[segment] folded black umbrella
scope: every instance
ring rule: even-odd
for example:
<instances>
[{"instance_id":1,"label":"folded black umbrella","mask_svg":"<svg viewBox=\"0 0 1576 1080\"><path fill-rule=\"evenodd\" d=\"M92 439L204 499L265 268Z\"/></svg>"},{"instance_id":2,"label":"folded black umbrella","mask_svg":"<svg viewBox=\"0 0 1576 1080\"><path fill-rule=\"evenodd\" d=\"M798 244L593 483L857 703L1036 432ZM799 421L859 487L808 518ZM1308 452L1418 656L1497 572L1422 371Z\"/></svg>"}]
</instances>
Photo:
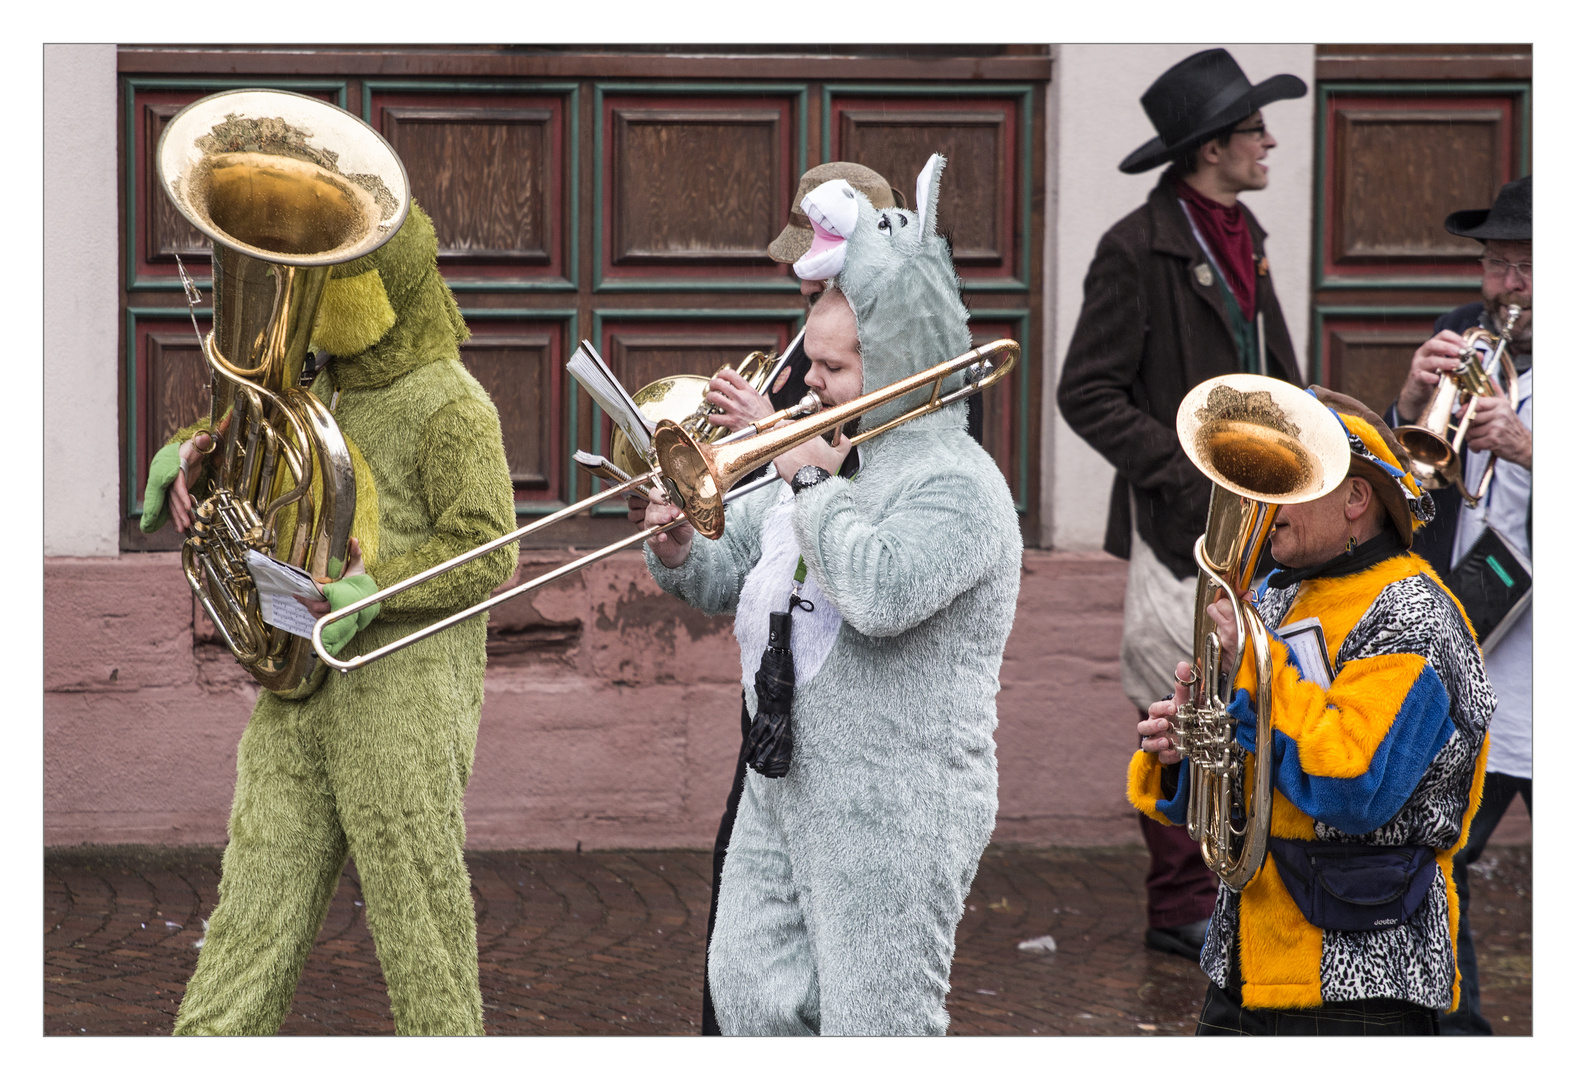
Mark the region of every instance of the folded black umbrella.
<instances>
[{"instance_id":1,"label":"folded black umbrella","mask_svg":"<svg viewBox=\"0 0 1576 1080\"><path fill-rule=\"evenodd\" d=\"M786 775L791 765L793 746L791 711L795 682L794 661L790 650L791 612L771 612L768 644L755 677L758 706L748 737L746 759L751 768L767 778L780 778Z\"/></svg>"}]
</instances>

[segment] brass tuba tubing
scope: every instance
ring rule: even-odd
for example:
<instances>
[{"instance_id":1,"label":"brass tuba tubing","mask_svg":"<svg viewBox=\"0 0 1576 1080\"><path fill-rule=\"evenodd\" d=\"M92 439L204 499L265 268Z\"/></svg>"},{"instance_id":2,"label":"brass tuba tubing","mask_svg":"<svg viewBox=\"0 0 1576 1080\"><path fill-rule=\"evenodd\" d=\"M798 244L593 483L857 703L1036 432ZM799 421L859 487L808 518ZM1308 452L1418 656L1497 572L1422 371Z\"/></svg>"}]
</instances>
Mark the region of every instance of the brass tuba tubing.
<instances>
[{"instance_id":1,"label":"brass tuba tubing","mask_svg":"<svg viewBox=\"0 0 1576 1080\"><path fill-rule=\"evenodd\" d=\"M183 547L184 576L231 652L260 685L297 697L314 689L322 673L308 642L264 623L245 557L250 550L277 557L320 579L346 552L355 512L354 472L348 445L326 408L299 387L318 307L334 267L368 255L396 234L411 207L408 176L393 147L366 122L318 99L285 91L243 88L209 95L183 108L166 123L151 159L163 193L180 216L212 242L212 330L198 338L210 377L208 495L199 506L194 529ZM177 266L191 307L201 299L181 266ZM293 506L286 528L276 531L280 511Z\"/></svg>"}]
</instances>

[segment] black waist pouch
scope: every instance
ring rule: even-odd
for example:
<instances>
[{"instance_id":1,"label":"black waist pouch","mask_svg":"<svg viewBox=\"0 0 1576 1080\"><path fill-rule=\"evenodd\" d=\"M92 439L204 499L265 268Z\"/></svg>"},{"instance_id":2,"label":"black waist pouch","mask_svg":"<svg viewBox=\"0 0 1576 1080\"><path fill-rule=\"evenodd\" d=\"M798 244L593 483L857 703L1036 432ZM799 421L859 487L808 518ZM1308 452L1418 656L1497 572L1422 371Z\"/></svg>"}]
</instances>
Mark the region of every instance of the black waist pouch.
<instances>
[{"instance_id":1,"label":"black waist pouch","mask_svg":"<svg viewBox=\"0 0 1576 1080\"><path fill-rule=\"evenodd\" d=\"M1308 922L1322 929L1349 932L1373 931L1396 926L1407 920L1422 903L1432 885L1436 869L1435 850L1426 845L1388 847L1269 838L1269 847L1283 883Z\"/></svg>"}]
</instances>

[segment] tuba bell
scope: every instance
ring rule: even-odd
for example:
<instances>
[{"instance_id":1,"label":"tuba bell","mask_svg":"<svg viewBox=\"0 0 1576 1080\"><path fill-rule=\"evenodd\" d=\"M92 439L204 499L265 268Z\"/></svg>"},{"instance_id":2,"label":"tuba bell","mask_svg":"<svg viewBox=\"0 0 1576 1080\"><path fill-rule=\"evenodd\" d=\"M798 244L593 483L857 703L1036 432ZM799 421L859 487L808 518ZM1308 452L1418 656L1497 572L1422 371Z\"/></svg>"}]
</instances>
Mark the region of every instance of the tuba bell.
<instances>
[{"instance_id":1,"label":"tuba bell","mask_svg":"<svg viewBox=\"0 0 1576 1080\"><path fill-rule=\"evenodd\" d=\"M213 94L184 108L168 123L157 146L156 170L164 191L178 211L212 242L213 330L200 341L210 375L209 452L191 532L181 551L186 580L232 654L264 688L297 695L315 686L316 657L309 641L263 622L247 552L268 555L326 581L343 567L357 502L351 453L328 408L303 386L303 372L316 312L334 266L363 256L393 237L411 205L404 166L387 142L362 120L320 100L289 92L248 89ZM181 267L190 303L197 296Z\"/></svg>"},{"instance_id":2,"label":"tuba bell","mask_svg":"<svg viewBox=\"0 0 1576 1080\"><path fill-rule=\"evenodd\" d=\"M1257 874L1267 848L1273 793L1273 769L1255 766L1254 756L1233 739L1234 718L1226 712L1237 667L1223 663L1219 635L1206 609L1222 594L1230 598L1239 631L1240 648L1252 649L1256 676L1257 748L1272 746L1272 705L1269 637L1262 618L1240 595L1249 585L1270 536L1278 506L1315 500L1333 490L1346 476L1351 456L1344 428L1336 417L1312 396L1283 381L1253 374L1222 376L1199 384L1182 400L1176 428L1183 451L1213 483L1205 529L1193 550L1200 571L1195 600L1193 670L1189 703L1178 706L1172 726L1173 743L1188 761L1188 831L1200 845L1205 864L1233 891L1239 891Z\"/></svg>"},{"instance_id":3,"label":"tuba bell","mask_svg":"<svg viewBox=\"0 0 1576 1080\"><path fill-rule=\"evenodd\" d=\"M1455 485L1468 506L1473 508L1486 493L1494 471L1495 459L1492 455L1475 490L1469 492L1463 483L1464 455L1462 447L1479 399L1497 395L1490 376L1498 374L1513 409L1520 403L1516 370L1508 356L1512 332L1522 310L1518 305L1509 305L1504 326L1498 335L1480 327L1473 327L1463 335L1464 343L1459 352L1460 366L1453 371L1440 373L1439 382L1415 424L1394 428L1395 436L1411 457L1413 475L1424 489L1435 490ZM1465 405L1459 420L1454 414ZM1488 362L1483 361L1482 352L1488 352Z\"/></svg>"}]
</instances>

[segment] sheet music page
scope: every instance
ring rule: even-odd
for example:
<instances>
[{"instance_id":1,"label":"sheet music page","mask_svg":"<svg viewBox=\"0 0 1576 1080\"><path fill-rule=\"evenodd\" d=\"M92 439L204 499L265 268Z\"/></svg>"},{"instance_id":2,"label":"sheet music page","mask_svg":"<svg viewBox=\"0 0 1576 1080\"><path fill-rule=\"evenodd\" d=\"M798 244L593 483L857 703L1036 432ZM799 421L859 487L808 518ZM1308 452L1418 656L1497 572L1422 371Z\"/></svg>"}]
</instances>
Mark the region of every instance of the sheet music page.
<instances>
[{"instance_id":1,"label":"sheet music page","mask_svg":"<svg viewBox=\"0 0 1576 1080\"><path fill-rule=\"evenodd\" d=\"M297 636L310 638L316 618L301 604L301 600L323 600L323 592L306 572L254 550L248 550L246 560L259 596L259 607L264 622Z\"/></svg>"},{"instance_id":2,"label":"sheet music page","mask_svg":"<svg viewBox=\"0 0 1576 1080\"><path fill-rule=\"evenodd\" d=\"M567 370L626 435L642 455L650 456L653 429L625 389L613 375L607 365L588 341L583 341L566 365Z\"/></svg>"},{"instance_id":3,"label":"sheet music page","mask_svg":"<svg viewBox=\"0 0 1576 1080\"><path fill-rule=\"evenodd\" d=\"M1324 689L1329 689L1334 677L1321 624L1317 616L1283 626L1276 631L1296 659L1304 678L1317 683Z\"/></svg>"}]
</instances>

